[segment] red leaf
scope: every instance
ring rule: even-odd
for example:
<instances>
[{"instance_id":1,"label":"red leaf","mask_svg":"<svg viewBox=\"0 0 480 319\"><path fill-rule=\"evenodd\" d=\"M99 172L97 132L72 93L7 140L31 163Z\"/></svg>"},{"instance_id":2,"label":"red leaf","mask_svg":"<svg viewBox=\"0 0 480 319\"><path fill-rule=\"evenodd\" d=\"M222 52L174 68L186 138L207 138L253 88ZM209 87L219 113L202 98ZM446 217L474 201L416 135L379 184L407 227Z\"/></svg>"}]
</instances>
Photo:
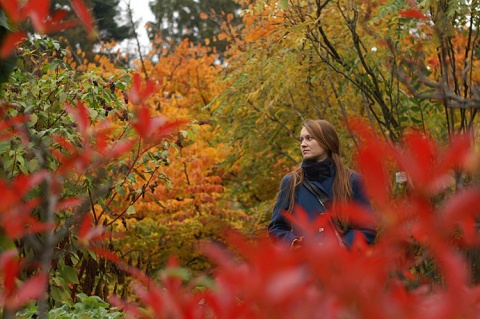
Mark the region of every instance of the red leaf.
<instances>
[{"instance_id":1,"label":"red leaf","mask_svg":"<svg viewBox=\"0 0 480 319\"><path fill-rule=\"evenodd\" d=\"M468 165L469 156L473 150L472 147L472 137L467 134L461 134L453 137L450 142L448 148L444 150L438 165L437 173L442 173L452 168L454 168Z\"/></svg>"},{"instance_id":2,"label":"red leaf","mask_svg":"<svg viewBox=\"0 0 480 319\"><path fill-rule=\"evenodd\" d=\"M50 6L50 0L39 1L31 0L21 9L23 14L29 17L35 30L41 34L45 33L45 22L49 14Z\"/></svg>"},{"instance_id":3,"label":"red leaf","mask_svg":"<svg viewBox=\"0 0 480 319\"><path fill-rule=\"evenodd\" d=\"M373 228L376 223L374 216L372 211L364 206L352 201L351 202L343 203L338 205L334 205L332 212L334 216L343 216L347 217L348 221L352 226L361 227L367 227L365 228L371 227Z\"/></svg>"},{"instance_id":4,"label":"red leaf","mask_svg":"<svg viewBox=\"0 0 480 319\"><path fill-rule=\"evenodd\" d=\"M151 123L150 110L146 107L141 107L136 109L136 113L137 119L136 123L132 124L141 138L145 138L149 135L150 131Z\"/></svg>"},{"instance_id":5,"label":"red leaf","mask_svg":"<svg viewBox=\"0 0 480 319\"><path fill-rule=\"evenodd\" d=\"M283 214L287 220L288 220L293 224L297 225L304 235L308 238L313 238L318 232L318 228L326 226L327 222L323 219L316 219L316 223L312 223L312 222L304 208L298 205L296 205L294 209L294 215L284 210Z\"/></svg>"},{"instance_id":6,"label":"red leaf","mask_svg":"<svg viewBox=\"0 0 480 319\"><path fill-rule=\"evenodd\" d=\"M82 102L78 101L76 107L77 108L75 108L69 104L66 104L66 109L67 111L73 118L77 123L79 131L81 132L84 137L86 136L86 132L89 124L90 123L88 111L86 107L84 106Z\"/></svg>"},{"instance_id":7,"label":"red leaf","mask_svg":"<svg viewBox=\"0 0 480 319\"><path fill-rule=\"evenodd\" d=\"M106 232L104 227L98 227L100 226L94 227L92 220L92 216L88 213L86 213L82 222L79 227L78 232L78 238L85 246L90 246L91 242L100 241L110 236Z\"/></svg>"},{"instance_id":8,"label":"red leaf","mask_svg":"<svg viewBox=\"0 0 480 319\"><path fill-rule=\"evenodd\" d=\"M25 203L19 203L5 214L2 217L1 221L8 237L12 239L18 239L30 234L38 232L47 231L51 230L54 225L50 223L40 223L36 218L31 215L32 210L39 205L40 201L38 198L29 201Z\"/></svg>"},{"instance_id":9,"label":"red leaf","mask_svg":"<svg viewBox=\"0 0 480 319\"><path fill-rule=\"evenodd\" d=\"M59 23L60 22L67 17L69 11L64 9L59 9L55 11L54 11L50 18L51 21L55 23Z\"/></svg>"},{"instance_id":10,"label":"red leaf","mask_svg":"<svg viewBox=\"0 0 480 319\"><path fill-rule=\"evenodd\" d=\"M384 165L386 157L388 156L387 148L383 147L382 143L375 141L369 141L357 151L357 160L359 171L363 174L365 187L370 199L374 202L380 205L384 205L387 204L390 196L387 173ZM379 154L383 154L383 156L379 156Z\"/></svg>"},{"instance_id":11,"label":"red leaf","mask_svg":"<svg viewBox=\"0 0 480 319\"><path fill-rule=\"evenodd\" d=\"M70 141L69 141L65 138L56 135L54 136L53 137L53 141L59 144L69 153L71 154L74 152L75 148ZM63 154L62 155L63 157Z\"/></svg>"},{"instance_id":12,"label":"red leaf","mask_svg":"<svg viewBox=\"0 0 480 319\"><path fill-rule=\"evenodd\" d=\"M122 300L114 295L113 295L109 297L108 301L114 306L118 308L122 311L124 312L132 318L141 318L143 313L141 312L140 311L138 306L133 303L129 303L125 301Z\"/></svg>"},{"instance_id":13,"label":"red leaf","mask_svg":"<svg viewBox=\"0 0 480 319\"><path fill-rule=\"evenodd\" d=\"M480 214L480 189L476 188L472 188L468 189L463 189L459 191L454 195L450 197L440 209L439 212L441 226L445 230L452 229L454 226Z\"/></svg>"},{"instance_id":14,"label":"red leaf","mask_svg":"<svg viewBox=\"0 0 480 319\"><path fill-rule=\"evenodd\" d=\"M17 31L12 33L10 32L8 33L1 44L0 54L0 58L4 59L11 55L13 51L14 51L16 46L26 38L26 33L23 31Z\"/></svg>"},{"instance_id":15,"label":"red leaf","mask_svg":"<svg viewBox=\"0 0 480 319\"><path fill-rule=\"evenodd\" d=\"M154 83L150 81L146 81L145 85L142 85L142 81L140 75L136 72L133 77L133 84L128 94L129 100L135 105L140 105L151 95L155 92L155 87Z\"/></svg>"},{"instance_id":16,"label":"red leaf","mask_svg":"<svg viewBox=\"0 0 480 319\"><path fill-rule=\"evenodd\" d=\"M55 208L55 211L61 211L70 208L75 207L81 205L81 203L84 201L80 198L72 197L70 198L64 199L58 202Z\"/></svg>"},{"instance_id":17,"label":"red leaf","mask_svg":"<svg viewBox=\"0 0 480 319\"><path fill-rule=\"evenodd\" d=\"M130 141L120 141L112 146L110 150L105 154L104 154L106 158L113 159L117 158L128 152L133 148L134 144Z\"/></svg>"},{"instance_id":18,"label":"red leaf","mask_svg":"<svg viewBox=\"0 0 480 319\"><path fill-rule=\"evenodd\" d=\"M15 282L17 278L19 270L19 261L17 256L18 252L14 249L3 252L0 256L0 270L3 274L3 289L4 287L6 298L12 295L16 287Z\"/></svg>"},{"instance_id":19,"label":"red leaf","mask_svg":"<svg viewBox=\"0 0 480 319\"><path fill-rule=\"evenodd\" d=\"M31 175L19 175L13 180L12 184L12 188L16 193L18 197L22 197L29 191L36 186L43 182L48 175L48 171L44 170L35 173Z\"/></svg>"},{"instance_id":20,"label":"red leaf","mask_svg":"<svg viewBox=\"0 0 480 319\"><path fill-rule=\"evenodd\" d=\"M17 0L0 0L0 6L5 12L12 23L17 24L22 21L22 17L20 13L20 8Z\"/></svg>"},{"instance_id":21,"label":"red leaf","mask_svg":"<svg viewBox=\"0 0 480 319\"><path fill-rule=\"evenodd\" d=\"M136 109L137 121L133 125L137 132L141 138L147 138L153 135L155 131L161 128L165 127L166 119L165 117L151 117L149 109L146 107L139 107ZM153 136L156 137L158 136Z\"/></svg>"},{"instance_id":22,"label":"red leaf","mask_svg":"<svg viewBox=\"0 0 480 319\"><path fill-rule=\"evenodd\" d=\"M435 168L437 152L436 146L430 139L419 133L413 133L406 135L404 142L404 147L394 150L392 154L400 169L406 173L407 177L417 189L421 189L425 190L430 188L431 184L434 182L438 184L434 178L433 173Z\"/></svg>"},{"instance_id":23,"label":"red leaf","mask_svg":"<svg viewBox=\"0 0 480 319\"><path fill-rule=\"evenodd\" d=\"M92 38L96 36L96 33L93 27L93 20L87 8L82 0L71 0L71 3L73 8L81 22L84 26L86 30L89 37Z\"/></svg>"},{"instance_id":24,"label":"red leaf","mask_svg":"<svg viewBox=\"0 0 480 319\"><path fill-rule=\"evenodd\" d=\"M87 237L91 230L93 226L92 221L92 216L88 213L87 212L84 216L83 220L79 227L78 234L80 240L86 240Z\"/></svg>"},{"instance_id":25,"label":"red leaf","mask_svg":"<svg viewBox=\"0 0 480 319\"><path fill-rule=\"evenodd\" d=\"M115 254L112 252L110 250L98 247L89 247L89 251L90 250L96 254L96 255L101 257L107 260L112 262L119 263L121 262L120 258Z\"/></svg>"},{"instance_id":26,"label":"red leaf","mask_svg":"<svg viewBox=\"0 0 480 319\"><path fill-rule=\"evenodd\" d=\"M189 122L185 120L176 120L178 121L173 121L165 123L159 126L158 128L154 129L154 131L152 135L155 139L161 139L169 136L173 133L178 130L180 126L185 124Z\"/></svg>"},{"instance_id":27,"label":"red leaf","mask_svg":"<svg viewBox=\"0 0 480 319\"><path fill-rule=\"evenodd\" d=\"M32 300L36 300L41 298L45 294L48 282L48 278L47 274L41 274L27 280L16 292L14 302L10 303L6 303L6 307L12 309L17 309L23 306L28 302Z\"/></svg>"},{"instance_id":28,"label":"red leaf","mask_svg":"<svg viewBox=\"0 0 480 319\"><path fill-rule=\"evenodd\" d=\"M422 20L425 20L426 18L422 12L418 9L407 9L399 12L402 17L407 18L414 18Z\"/></svg>"},{"instance_id":29,"label":"red leaf","mask_svg":"<svg viewBox=\"0 0 480 319\"><path fill-rule=\"evenodd\" d=\"M434 166L436 158L438 151L436 146L432 140L428 137L422 134L418 133L415 133L406 135L405 142L406 148L410 151L409 154L415 161L416 166L412 167L412 173L407 173L410 177L419 179L419 181L424 182L428 181L429 174Z\"/></svg>"},{"instance_id":30,"label":"red leaf","mask_svg":"<svg viewBox=\"0 0 480 319\"><path fill-rule=\"evenodd\" d=\"M359 136L363 142L377 140L377 139L374 132L373 131L366 122L362 119L360 118L354 117L350 119L349 119L347 123L348 129L352 131L355 135Z\"/></svg>"},{"instance_id":31,"label":"red leaf","mask_svg":"<svg viewBox=\"0 0 480 319\"><path fill-rule=\"evenodd\" d=\"M51 231L52 229L55 225L55 223L44 223L34 220L27 228L27 233L25 234L30 234L44 232Z\"/></svg>"},{"instance_id":32,"label":"red leaf","mask_svg":"<svg viewBox=\"0 0 480 319\"><path fill-rule=\"evenodd\" d=\"M75 27L79 23L77 21L73 20L67 20L69 21L64 21L59 23L55 23L49 22L44 24L43 27L43 33L48 34L55 33L71 28Z\"/></svg>"}]
</instances>

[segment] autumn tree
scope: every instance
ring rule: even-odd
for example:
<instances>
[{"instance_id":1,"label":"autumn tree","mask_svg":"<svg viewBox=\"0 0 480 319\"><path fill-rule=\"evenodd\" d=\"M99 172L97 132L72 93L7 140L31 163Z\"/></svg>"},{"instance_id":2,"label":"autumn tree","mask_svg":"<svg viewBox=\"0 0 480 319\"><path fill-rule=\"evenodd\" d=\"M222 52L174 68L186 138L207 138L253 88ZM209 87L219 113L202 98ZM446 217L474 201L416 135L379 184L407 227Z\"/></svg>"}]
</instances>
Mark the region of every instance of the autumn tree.
<instances>
[{"instance_id":1,"label":"autumn tree","mask_svg":"<svg viewBox=\"0 0 480 319\"><path fill-rule=\"evenodd\" d=\"M226 227L235 228L244 233L253 234L258 228L259 221L240 210L235 200L230 198L224 187L224 179L228 177L220 166L228 155L230 149L224 141L217 141L216 136L220 134L217 120L212 113L205 108L224 87L217 79L223 67L216 64L218 57L209 47L183 40L173 51L164 49L160 42L144 61L136 60L134 66L145 73L152 83L156 83L158 90L148 101L148 109L154 114L169 114L170 118L188 119L189 124L175 136L175 144L161 143L147 153L142 154L141 165L134 168L135 172L144 177L129 185L130 189L122 194L117 196L113 204L118 205L118 209L128 211L125 217L106 221L119 232L125 232L126 238L112 241L116 250L124 252L126 257L146 271L157 271L164 266L170 255L176 255L182 265L196 271L208 269L210 264L198 253L199 244L207 240L223 240L219 232ZM92 63L86 60L79 65L74 58L68 60L77 70L92 72L104 78L123 78L124 71L116 68L116 62L99 55ZM137 198L135 194L141 195L141 200L132 203L131 198ZM154 182L148 182L151 176L161 180Z\"/></svg>"},{"instance_id":2,"label":"autumn tree","mask_svg":"<svg viewBox=\"0 0 480 319\"><path fill-rule=\"evenodd\" d=\"M474 46L478 31L473 27L477 18L476 3L457 5L453 2L429 3L422 7L404 1L382 2L284 1L244 1L243 29L237 30L225 29L225 36L231 38L232 48L224 78L229 87L208 107L220 116L232 145L241 156L232 156L230 160L232 172L236 169L235 185L242 185L242 193L248 207L274 196L276 187L264 188L260 180L271 184L300 160L295 139L305 118L324 118L333 123L340 131L347 162L357 142L348 131L348 118L354 114L367 118L384 137L399 141L405 130L413 127L428 132L441 140L447 140L452 133L474 127L478 120L475 94L477 73L473 67L477 62ZM283 169L273 171L269 168L286 162ZM469 179L458 178L457 186Z\"/></svg>"},{"instance_id":3,"label":"autumn tree","mask_svg":"<svg viewBox=\"0 0 480 319\"><path fill-rule=\"evenodd\" d=\"M171 41L178 44L184 39L188 39L191 43L198 44L203 43L216 48L219 53L223 53L228 43L223 37L218 37L221 33L221 23L228 19L232 25L236 25L240 23L239 13L241 8L235 0L196 1L192 0L184 0L180 1L151 1L150 6L157 21L151 23L151 28L149 32L152 39L159 35L166 45ZM211 19L203 19L201 15L210 15Z\"/></svg>"}]
</instances>

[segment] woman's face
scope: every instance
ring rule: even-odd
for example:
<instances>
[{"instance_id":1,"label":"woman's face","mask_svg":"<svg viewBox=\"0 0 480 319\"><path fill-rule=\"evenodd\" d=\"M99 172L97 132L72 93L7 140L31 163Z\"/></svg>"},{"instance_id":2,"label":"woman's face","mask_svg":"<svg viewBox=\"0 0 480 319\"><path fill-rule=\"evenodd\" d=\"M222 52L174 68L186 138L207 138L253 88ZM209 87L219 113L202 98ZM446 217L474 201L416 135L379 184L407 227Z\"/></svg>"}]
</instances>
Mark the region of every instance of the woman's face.
<instances>
[{"instance_id":1,"label":"woman's face","mask_svg":"<svg viewBox=\"0 0 480 319\"><path fill-rule=\"evenodd\" d=\"M303 159L315 161L319 162L324 160L328 158L328 153L310 134L305 127L303 127L300 134L300 139L301 145L300 143Z\"/></svg>"}]
</instances>

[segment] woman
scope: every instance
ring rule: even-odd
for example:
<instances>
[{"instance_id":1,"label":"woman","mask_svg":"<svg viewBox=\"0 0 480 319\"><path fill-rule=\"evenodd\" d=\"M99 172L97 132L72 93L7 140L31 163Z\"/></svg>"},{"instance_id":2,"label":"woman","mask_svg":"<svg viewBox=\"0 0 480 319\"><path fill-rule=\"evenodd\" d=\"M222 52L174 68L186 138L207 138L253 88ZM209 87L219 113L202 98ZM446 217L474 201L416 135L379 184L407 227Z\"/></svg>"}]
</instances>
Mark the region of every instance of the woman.
<instances>
[{"instance_id":1,"label":"woman","mask_svg":"<svg viewBox=\"0 0 480 319\"><path fill-rule=\"evenodd\" d=\"M300 133L300 145L303 157L301 165L283 178L274 208L272 219L268 227L269 234L271 238L290 244L292 248L301 244L303 238L300 230L286 218L284 214L290 214L294 212L294 207L298 205L305 210L310 220L314 219L325 212L333 201L338 202L351 200L370 208L369 202L365 195L361 180L361 175L346 168L343 164L340 157L340 143L339 138L333 126L325 120L307 120ZM336 230L336 234L344 245L350 247L356 234L362 234L368 243L372 243L376 235L374 226L356 226L350 224L338 217L332 224ZM322 233L325 228L319 228L317 241L321 241Z\"/></svg>"}]
</instances>

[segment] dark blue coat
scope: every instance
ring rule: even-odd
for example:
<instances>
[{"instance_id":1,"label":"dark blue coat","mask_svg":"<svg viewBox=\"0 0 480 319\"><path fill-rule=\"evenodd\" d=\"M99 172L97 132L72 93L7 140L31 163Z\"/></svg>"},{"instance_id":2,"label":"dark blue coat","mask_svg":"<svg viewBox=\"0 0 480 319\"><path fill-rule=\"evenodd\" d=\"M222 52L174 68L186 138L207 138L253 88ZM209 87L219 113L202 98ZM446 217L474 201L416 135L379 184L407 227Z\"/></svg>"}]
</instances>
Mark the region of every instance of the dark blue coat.
<instances>
[{"instance_id":1,"label":"dark blue coat","mask_svg":"<svg viewBox=\"0 0 480 319\"><path fill-rule=\"evenodd\" d=\"M288 194L287 190L290 184L291 175L287 175L282 180L280 191L275 204L271 221L268 227L269 236L275 240L279 240L288 244L292 243L295 238L299 238L302 235L299 230L284 217L282 213L288 210L289 205ZM325 208L321 205L316 196L312 193L302 184L296 187L295 196L296 204L302 207L306 212L312 221L321 214L325 212ZM353 200L360 204L370 208L370 204L365 194L362 182L362 176L355 172L351 174L350 181L352 186ZM350 225L349 229L343 234L342 239L347 246L350 246L353 242L355 231L360 231L365 237L368 243L372 243L376 236L376 232L374 227L364 227L360 228ZM332 189L335 171L333 170L332 178L324 176L318 180L314 180L313 183L324 191L332 200L333 196Z\"/></svg>"}]
</instances>

